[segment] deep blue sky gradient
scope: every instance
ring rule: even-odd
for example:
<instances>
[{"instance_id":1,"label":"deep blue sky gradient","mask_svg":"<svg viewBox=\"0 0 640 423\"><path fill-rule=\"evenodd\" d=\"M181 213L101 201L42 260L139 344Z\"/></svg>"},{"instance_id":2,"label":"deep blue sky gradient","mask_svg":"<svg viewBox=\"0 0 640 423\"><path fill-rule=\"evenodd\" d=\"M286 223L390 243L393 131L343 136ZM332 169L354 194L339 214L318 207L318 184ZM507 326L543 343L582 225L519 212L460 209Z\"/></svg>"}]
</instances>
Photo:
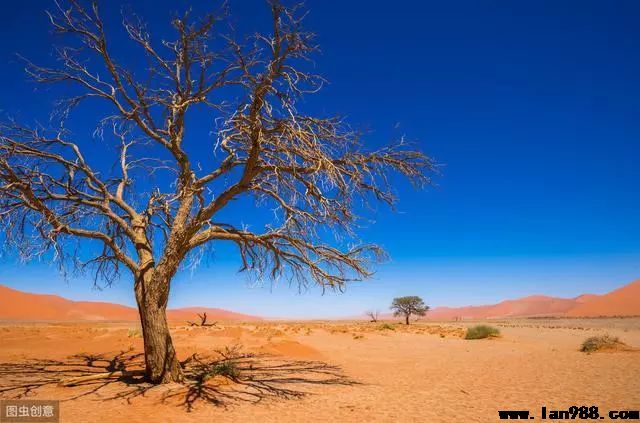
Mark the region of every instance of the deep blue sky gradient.
<instances>
[{"instance_id":1,"label":"deep blue sky gradient","mask_svg":"<svg viewBox=\"0 0 640 423\"><path fill-rule=\"evenodd\" d=\"M313 112L346 114L350 123L371 129L368 141L377 146L403 133L444 165L435 187L419 193L399 182L399 214L380 208L361 234L364 240L378 242L391 254L391 262L381 265L373 281L351 286L346 294L321 296L315 288L300 294L295 287L249 287L244 276L235 272L239 265L234 249L219 245L212 259L196 271L179 273L172 292L171 305L207 305L272 316L329 316L357 314L368 308L385 308L394 295L419 294L431 305L479 304L535 293L565 296L605 292L640 276L640 25L640 1L459 1L441 2L398 0L394 2L338 1L308 1L307 27L318 34L323 53L315 58L315 67L331 82L321 94L309 98L304 106ZM59 91L34 91L14 53L20 53L39 62L49 62L51 36L43 10L48 1L26 0L4 5L0 25L1 76L0 109L23 120L44 119ZM54 268L41 264L18 265L10 258L0 263L0 283L31 291L56 293L77 299L98 299L133 304L130 280L125 280L101 292L93 290L88 276L63 281ZM159 35L166 34L170 12L183 10L187 1L128 1ZM267 6L261 1L230 1L237 28L268 29ZM118 24L121 1L108 1L102 6L109 23ZM244 204L230 211L247 222L262 220ZM205 115L193 119L195 131L205 134L211 129ZM117 50L124 60L136 60L131 50ZM193 12L197 13L215 2L197 2Z\"/></svg>"}]
</instances>

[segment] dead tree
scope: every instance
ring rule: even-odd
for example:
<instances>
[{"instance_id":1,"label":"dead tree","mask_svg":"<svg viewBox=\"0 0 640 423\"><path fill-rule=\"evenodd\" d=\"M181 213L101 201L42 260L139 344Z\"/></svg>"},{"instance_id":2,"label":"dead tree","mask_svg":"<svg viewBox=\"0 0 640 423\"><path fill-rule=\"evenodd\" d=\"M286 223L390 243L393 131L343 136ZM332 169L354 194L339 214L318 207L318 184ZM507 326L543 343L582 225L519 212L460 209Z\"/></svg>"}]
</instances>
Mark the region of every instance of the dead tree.
<instances>
[{"instance_id":1,"label":"dead tree","mask_svg":"<svg viewBox=\"0 0 640 423\"><path fill-rule=\"evenodd\" d=\"M65 84L65 93L74 93L55 106L51 127L25 124L8 119L0 126L0 218L7 250L17 251L26 259L41 257L94 272L96 283L112 283L124 269L133 276L145 347L146 377L152 384L183 380L183 374L172 343L165 313L172 279L182 266L195 265L211 242L231 242L237 246L243 269L259 279L284 279L297 283L340 289L349 281L370 277L372 264L384 256L379 246L357 243L355 234L363 204L394 203L391 174L402 174L417 185L429 184L434 165L430 158L400 141L378 149L367 149L361 133L348 127L341 118L307 114L298 99L321 89L324 79L308 71L308 59L317 49L313 34L302 29L300 10L269 1L272 24L270 33L247 36L229 35L223 24L227 12L194 17L187 13L170 21L176 36L172 41L155 40L136 16L124 14L123 27L132 44L125 46L110 41L111 28L106 27L96 3L86 4L80 0L60 0L49 14L52 27L68 47L56 47L57 65L49 68L26 60L26 71L38 84ZM206 141L190 132L191 112L210 112L213 138L207 154L192 153ZM77 107L97 115L94 136L72 133L65 124L77 118ZM232 202L252 199L258 207L223 220L221 214ZM137 49L135 64L118 58L118 48ZM272 221L267 225L243 226L261 211Z\"/></svg>"},{"instance_id":2,"label":"dead tree","mask_svg":"<svg viewBox=\"0 0 640 423\"><path fill-rule=\"evenodd\" d=\"M208 323L207 322L207 314L205 311L203 314L199 314L198 312L197 316L199 317L200 321L201 322L197 323L189 321L187 323L191 326L211 327L216 325L217 323L218 322Z\"/></svg>"},{"instance_id":3,"label":"dead tree","mask_svg":"<svg viewBox=\"0 0 640 423\"><path fill-rule=\"evenodd\" d=\"M374 323L378 321L379 315L380 312L377 310L373 310L375 311L367 311L366 314L370 319L370 321Z\"/></svg>"}]
</instances>

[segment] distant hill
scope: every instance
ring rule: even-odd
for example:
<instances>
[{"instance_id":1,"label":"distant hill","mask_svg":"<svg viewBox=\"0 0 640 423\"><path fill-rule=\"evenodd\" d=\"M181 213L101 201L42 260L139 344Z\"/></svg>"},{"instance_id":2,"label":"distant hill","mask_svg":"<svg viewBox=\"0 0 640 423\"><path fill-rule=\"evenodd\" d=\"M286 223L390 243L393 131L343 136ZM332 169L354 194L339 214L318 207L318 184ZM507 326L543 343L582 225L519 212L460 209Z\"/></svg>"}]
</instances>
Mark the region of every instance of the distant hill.
<instances>
[{"instance_id":1,"label":"distant hill","mask_svg":"<svg viewBox=\"0 0 640 423\"><path fill-rule=\"evenodd\" d=\"M640 279L604 295L584 294L574 298L561 298L539 295L504 301L496 304L460 307L436 307L428 312L426 320L483 319L517 317L539 317L552 316L563 317L640 316ZM0 285L0 320L45 321L137 321L139 317L136 308L105 302L71 301L54 295L35 294L23 292ZM254 321L261 318L216 308L189 307L167 310L168 318L173 321L197 321L197 314L207 313L208 321L227 320ZM393 318L388 314L384 314L381 318Z\"/></svg>"},{"instance_id":2,"label":"distant hill","mask_svg":"<svg viewBox=\"0 0 640 423\"><path fill-rule=\"evenodd\" d=\"M435 308L428 313L428 318L435 319L454 319L460 317L478 319L529 316L554 316L566 314L570 310L575 307L578 303L575 299L565 299L539 295L537 296L531 296L513 300L508 300L492 305L470 306L457 308L441 307Z\"/></svg>"},{"instance_id":3,"label":"distant hill","mask_svg":"<svg viewBox=\"0 0 640 423\"><path fill-rule=\"evenodd\" d=\"M212 323L217 320L253 321L262 320L261 318L254 316L242 314L218 308L192 307L187 308L171 309L167 310L168 319L175 321L190 321L199 322L197 314L207 313L207 322Z\"/></svg>"},{"instance_id":4,"label":"distant hill","mask_svg":"<svg viewBox=\"0 0 640 423\"><path fill-rule=\"evenodd\" d=\"M539 295L510 300L506 300L496 304L458 307L435 307L428 312L425 319L430 320L483 319L514 317L588 317L611 316L640 316L640 279L604 295L584 294L574 298L561 298ZM391 314L384 313L380 318L387 319L394 318Z\"/></svg>"},{"instance_id":5,"label":"distant hill","mask_svg":"<svg viewBox=\"0 0 640 423\"><path fill-rule=\"evenodd\" d=\"M604 295L596 296L580 303L575 307L568 311L567 316L588 316L592 317L601 316L621 316L640 315L640 279Z\"/></svg>"},{"instance_id":6,"label":"distant hill","mask_svg":"<svg viewBox=\"0 0 640 423\"><path fill-rule=\"evenodd\" d=\"M0 320L41 321L135 321L139 319L138 311L134 308L112 303L102 302L72 301L55 295L35 294L23 292L0 285ZM225 320L240 320L245 321L260 320L259 317L252 316L216 308L193 307L189 308L170 309L167 313L170 320L179 321L185 321L189 320L198 321L197 313L207 312L208 321Z\"/></svg>"}]
</instances>

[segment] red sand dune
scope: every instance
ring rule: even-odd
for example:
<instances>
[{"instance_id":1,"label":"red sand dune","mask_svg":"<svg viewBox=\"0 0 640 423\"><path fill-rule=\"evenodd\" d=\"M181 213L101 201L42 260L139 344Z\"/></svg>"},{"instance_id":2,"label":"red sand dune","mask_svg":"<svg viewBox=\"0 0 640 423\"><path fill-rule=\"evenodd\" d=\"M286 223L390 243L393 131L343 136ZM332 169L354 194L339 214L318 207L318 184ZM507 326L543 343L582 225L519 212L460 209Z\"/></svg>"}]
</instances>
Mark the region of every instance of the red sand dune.
<instances>
[{"instance_id":1,"label":"red sand dune","mask_svg":"<svg viewBox=\"0 0 640 423\"><path fill-rule=\"evenodd\" d=\"M69 321L85 320L90 321L135 321L139 319L137 309L117 304L101 302L71 301L55 295L33 294L19 291L0 285L0 320L36 320ZM191 320L198 321L196 314L206 312L209 322L220 320L240 320L244 321L259 320L258 317L246 315L216 308L194 307L168 310L168 316L169 320L182 321Z\"/></svg>"},{"instance_id":2,"label":"red sand dune","mask_svg":"<svg viewBox=\"0 0 640 423\"><path fill-rule=\"evenodd\" d=\"M428 313L427 317L431 319L455 319L455 318L476 319L530 316L551 316L564 315L578 304L577 299L568 299L551 297L538 295L539 296L531 296L518 299L505 301L492 305L470 306L457 308L441 307L435 308Z\"/></svg>"},{"instance_id":3,"label":"red sand dune","mask_svg":"<svg viewBox=\"0 0 640 423\"><path fill-rule=\"evenodd\" d=\"M640 279L628 285L603 295L586 294L570 299L536 295L513 300L508 300L492 305L469 306L456 308L446 307L437 307L429 311L426 318L436 320L502 318L509 317L558 316L583 317L614 316L640 316ZM71 301L55 295L32 294L19 291L0 285L0 320L40 320L67 321L76 320L99 321L138 321L138 313L136 309L121 305L102 302ZM168 310L168 319L175 321L197 321L197 314L207 313L208 321L225 320L240 320L244 321L261 320L257 317L215 308L192 307Z\"/></svg>"},{"instance_id":4,"label":"red sand dune","mask_svg":"<svg viewBox=\"0 0 640 423\"><path fill-rule=\"evenodd\" d=\"M197 314L207 313L207 322L212 323L218 320L229 320L250 321L261 320L259 317L242 314L218 308L192 307L187 308L171 309L167 310L168 319L176 321L190 321L199 322Z\"/></svg>"},{"instance_id":5,"label":"red sand dune","mask_svg":"<svg viewBox=\"0 0 640 423\"><path fill-rule=\"evenodd\" d=\"M592 294L584 294L575 298L576 302L579 303L585 303L592 300L593 299L598 297L598 295Z\"/></svg>"},{"instance_id":6,"label":"red sand dune","mask_svg":"<svg viewBox=\"0 0 640 423\"><path fill-rule=\"evenodd\" d=\"M640 315L640 279L604 295L599 296L595 296L587 301L580 304L570 310L566 315L570 316L580 317L585 316L589 317L604 316L636 316Z\"/></svg>"},{"instance_id":7,"label":"red sand dune","mask_svg":"<svg viewBox=\"0 0 640 423\"><path fill-rule=\"evenodd\" d=\"M493 305L470 306L457 308L443 307L437 307L428 312L427 319L449 320L458 318L469 319L480 319L514 317L556 316L586 317L609 316L640 316L640 279L630 284L604 295L585 294L569 299L544 296L531 296L513 300L509 300Z\"/></svg>"}]
</instances>

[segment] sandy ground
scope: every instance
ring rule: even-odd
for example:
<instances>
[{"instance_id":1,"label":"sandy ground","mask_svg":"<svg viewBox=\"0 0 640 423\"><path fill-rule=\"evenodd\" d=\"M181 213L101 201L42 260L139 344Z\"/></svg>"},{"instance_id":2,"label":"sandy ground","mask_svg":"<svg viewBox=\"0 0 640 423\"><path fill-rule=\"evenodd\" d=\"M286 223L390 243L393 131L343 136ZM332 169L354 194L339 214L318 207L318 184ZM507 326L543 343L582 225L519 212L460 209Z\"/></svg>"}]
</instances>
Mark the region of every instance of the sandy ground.
<instances>
[{"instance_id":1,"label":"sandy ground","mask_svg":"<svg viewBox=\"0 0 640 423\"><path fill-rule=\"evenodd\" d=\"M95 323L33 324L0 323L0 399L26 395L33 399L61 399L62 422L157 422L216 421L303 422L318 421L417 422L498 421L498 409L529 409L538 417L542 406L564 410L572 405L597 405L602 410L640 408L640 354L637 350L587 354L577 351L587 336L608 333L619 337L631 347L640 349L640 319L525 319L492 321L502 332L502 338L470 341L460 338L469 323L441 322L419 322L408 327L393 323L390 330L381 323L351 322L297 322L221 323L211 328L172 327L172 332L181 360L197 353L197 359L188 362L192 381L187 385L151 387L131 377L93 381L74 387L58 387L57 380L111 370L140 368L142 341L134 325L121 323ZM228 362L229 357L238 373L235 381L221 376L203 377L221 363Z\"/></svg>"}]
</instances>

